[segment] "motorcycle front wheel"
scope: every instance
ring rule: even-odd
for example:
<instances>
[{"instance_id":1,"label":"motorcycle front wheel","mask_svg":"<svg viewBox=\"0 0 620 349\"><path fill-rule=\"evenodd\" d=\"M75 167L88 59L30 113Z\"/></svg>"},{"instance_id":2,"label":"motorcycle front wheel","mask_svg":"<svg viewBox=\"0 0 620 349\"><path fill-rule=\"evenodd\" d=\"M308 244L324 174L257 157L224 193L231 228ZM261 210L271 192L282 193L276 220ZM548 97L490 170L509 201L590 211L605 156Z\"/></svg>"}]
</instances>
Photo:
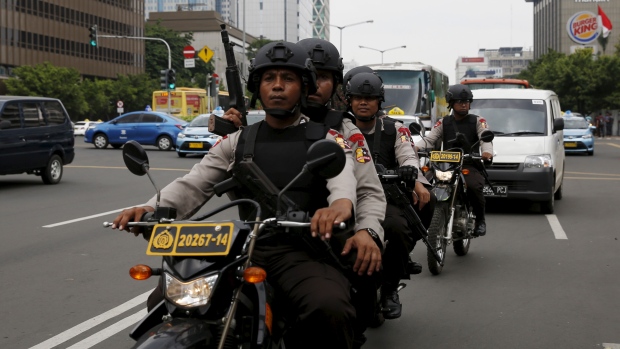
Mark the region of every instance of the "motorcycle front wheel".
<instances>
[{"instance_id":1,"label":"motorcycle front wheel","mask_svg":"<svg viewBox=\"0 0 620 349\"><path fill-rule=\"evenodd\" d=\"M441 258L442 262L445 262L446 248L447 247L446 240L444 239L447 227L446 226L448 219L447 215L449 211L449 205L445 202L439 202L436 206L428 232L429 245L433 248ZM439 275L442 271L443 267L436 259L431 248L427 248L427 259L429 271L434 275Z\"/></svg>"},{"instance_id":2,"label":"motorcycle front wheel","mask_svg":"<svg viewBox=\"0 0 620 349\"><path fill-rule=\"evenodd\" d=\"M465 239L454 241L453 246L454 252L459 256L464 256L468 253L471 242L471 239Z\"/></svg>"}]
</instances>

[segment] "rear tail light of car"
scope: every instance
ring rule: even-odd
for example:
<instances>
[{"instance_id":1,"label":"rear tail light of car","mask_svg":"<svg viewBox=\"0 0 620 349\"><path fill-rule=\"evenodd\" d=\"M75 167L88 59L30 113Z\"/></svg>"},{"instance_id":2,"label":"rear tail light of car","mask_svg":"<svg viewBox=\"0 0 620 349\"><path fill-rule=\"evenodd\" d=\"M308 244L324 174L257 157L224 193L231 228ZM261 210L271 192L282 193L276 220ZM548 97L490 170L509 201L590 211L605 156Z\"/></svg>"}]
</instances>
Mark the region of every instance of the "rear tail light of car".
<instances>
[{"instance_id":1,"label":"rear tail light of car","mask_svg":"<svg viewBox=\"0 0 620 349\"><path fill-rule=\"evenodd\" d=\"M184 128L182 124L175 124L176 127L182 130Z\"/></svg>"}]
</instances>

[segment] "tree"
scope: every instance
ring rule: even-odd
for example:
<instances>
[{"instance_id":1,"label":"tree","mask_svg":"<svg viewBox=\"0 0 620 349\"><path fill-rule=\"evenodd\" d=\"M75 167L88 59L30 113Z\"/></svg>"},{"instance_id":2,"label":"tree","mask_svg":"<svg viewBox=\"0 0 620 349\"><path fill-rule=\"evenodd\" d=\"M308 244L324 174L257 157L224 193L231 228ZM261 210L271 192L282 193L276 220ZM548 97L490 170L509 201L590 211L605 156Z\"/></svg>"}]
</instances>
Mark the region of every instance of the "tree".
<instances>
[{"instance_id":1,"label":"tree","mask_svg":"<svg viewBox=\"0 0 620 349\"><path fill-rule=\"evenodd\" d=\"M246 51L246 57L251 61L255 56L257 51L262 47L267 44L271 42L273 42L274 41L269 39L261 37L250 44L249 43L248 48Z\"/></svg>"},{"instance_id":2,"label":"tree","mask_svg":"<svg viewBox=\"0 0 620 349\"><path fill-rule=\"evenodd\" d=\"M166 41L170 47L171 63L171 67L176 71L177 81L177 86L199 86L200 82L205 80L206 74L214 71L212 63L205 63L199 59L196 62L196 67L190 69L184 68L183 48L192 44L193 38L193 33L187 33L182 36L177 32L161 25L161 20L155 24L145 24L145 37L161 38ZM166 46L162 42L153 40L146 40L145 45L145 71L151 78L159 81L160 71L168 68L168 51Z\"/></svg>"},{"instance_id":3,"label":"tree","mask_svg":"<svg viewBox=\"0 0 620 349\"><path fill-rule=\"evenodd\" d=\"M76 120L88 110L88 106L81 88L81 77L79 72L73 68L57 67L48 62L32 66L23 66L13 69L15 76L6 80L7 90L9 94L23 96L40 96L60 99L63 103L72 120Z\"/></svg>"}]
</instances>

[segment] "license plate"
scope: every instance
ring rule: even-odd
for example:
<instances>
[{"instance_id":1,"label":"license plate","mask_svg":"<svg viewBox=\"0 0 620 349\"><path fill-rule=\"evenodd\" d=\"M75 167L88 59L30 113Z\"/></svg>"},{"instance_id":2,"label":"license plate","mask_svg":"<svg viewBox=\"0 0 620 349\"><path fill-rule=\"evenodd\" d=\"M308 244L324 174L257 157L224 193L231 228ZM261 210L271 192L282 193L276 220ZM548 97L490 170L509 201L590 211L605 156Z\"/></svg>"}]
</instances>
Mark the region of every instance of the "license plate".
<instances>
[{"instance_id":1,"label":"license plate","mask_svg":"<svg viewBox=\"0 0 620 349\"><path fill-rule=\"evenodd\" d=\"M565 142L564 145L566 148L575 148L577 147L577 143L575 142Z\"/></svg>"},{"instance_id":2,"label":"license plate","mask_svg":"<svg viewBox=\"0 0 620 349\"><path fill-rule=\"evenodd\" d=\"M459 152L453 152L435 151L431 151L430 156L430 160L434 162L460 162L461 158L461 153Z\"/></svg>"},{"instance_id":3,"label":"license plate","mask_svg":"<svg viewBox=\"0 0 620 349\"><path fill-rule=\"evenodd\" d=\"M147 255L168 256L220 256L228 254L231 245L233 230L233 223L205 223L203 224L161 224L155 226L146 251Z\"/></svg>"},{"instance_id":4,"label":"license plate","mask_svg":"<svg viewBox=\"0 0 620 349\"><path fill-rule=\"evenodd\" d=\"M491 187L487 185L485 185L483 189L483 192L484 196L491 197L506 197L507 195L508 189L507 191L507 186L495 186Z\"/></svg>"},{"instance_id":5,"label":"license plate","mask_svg":"<svg viewBox=\"0 0 620 349\"><path fill-rule=\"evenodd\" d=\"M196 148L201 149L203 148L203 144L201 143L189 143L189 148L196 149Z\"/></svg>"}]
</instances>

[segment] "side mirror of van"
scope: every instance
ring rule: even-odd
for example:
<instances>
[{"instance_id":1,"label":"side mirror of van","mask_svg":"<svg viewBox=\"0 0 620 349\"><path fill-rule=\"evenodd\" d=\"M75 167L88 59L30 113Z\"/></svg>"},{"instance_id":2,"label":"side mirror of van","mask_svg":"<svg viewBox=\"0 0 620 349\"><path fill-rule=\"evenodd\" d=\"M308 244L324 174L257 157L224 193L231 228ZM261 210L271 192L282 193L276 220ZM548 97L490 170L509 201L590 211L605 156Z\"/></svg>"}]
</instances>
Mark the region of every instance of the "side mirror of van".
<instances>
[{"instance_id":1,"label":"side mirror of van","mask_svg":"<svg viewBox=\"0 0 620 349\"><path fill-rule=\"evenodd\" d=\"M562 118L556 118L555 120L554 118L553 129L553 133L564 129L564 119Z\"/></svg>"},{"instance_id":2,"label":"side mirror of van","mask_svg":"<svg viewBox=\"0 0 620 349\"><path fill-rule=\"evenodd\" d=\"M420 134L422 127L416 122L411 122L409 125L409 129L412 134Z\"/></svg>"}]
</instances>

